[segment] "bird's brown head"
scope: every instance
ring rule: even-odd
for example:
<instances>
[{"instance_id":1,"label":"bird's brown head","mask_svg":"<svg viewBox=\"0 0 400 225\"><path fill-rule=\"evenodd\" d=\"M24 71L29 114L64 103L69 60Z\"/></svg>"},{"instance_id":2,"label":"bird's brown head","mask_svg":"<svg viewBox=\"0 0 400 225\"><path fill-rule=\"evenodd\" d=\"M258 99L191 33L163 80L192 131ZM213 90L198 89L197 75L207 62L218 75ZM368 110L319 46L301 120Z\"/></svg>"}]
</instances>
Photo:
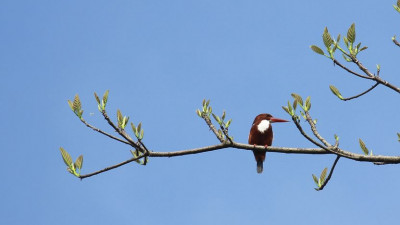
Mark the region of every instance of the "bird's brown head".
<instances>
[{"instance_id":1,"label":"bird's brown head","mask_svg":"<svg viewBox=\"0 0 400 225\"><path fill-rule=\"evenodd\" d=\"M262 122L260 121L266 120L270 122L270 123L279 122L289 122L289 121L278 118L273 117L271 114L263 113L265 114L260 114L254 119L253 124L259 125L258 124Z\"/></svg>"}]
</instances>

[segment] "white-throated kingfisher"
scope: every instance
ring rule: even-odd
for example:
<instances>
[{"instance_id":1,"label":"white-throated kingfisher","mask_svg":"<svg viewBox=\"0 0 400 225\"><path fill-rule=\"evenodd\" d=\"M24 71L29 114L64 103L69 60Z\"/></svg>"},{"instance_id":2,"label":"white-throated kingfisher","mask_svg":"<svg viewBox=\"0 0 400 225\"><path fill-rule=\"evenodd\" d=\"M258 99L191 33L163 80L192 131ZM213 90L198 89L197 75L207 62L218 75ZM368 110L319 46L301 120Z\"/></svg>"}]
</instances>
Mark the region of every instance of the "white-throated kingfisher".
<instances>
[{"instance_id":1,"label":"white-throated kingfisher","mask_svg":"<svg viewBox=\"0 0 400 225\"><path fill-rule=\"evenodd\" d=\"M289 121L273 117L272 115L268 114L260 114L255 118L251 127L249 136L248 143L255 146L258 145L264 146L266 148L272 145L273 137L273 132L272 128L271 123L278 122L289 122ZM265 159L266 151L253 151L255 159L257 163L257 173L262 173L263 169L263 163Z\"/></svg>"}]
</instances>

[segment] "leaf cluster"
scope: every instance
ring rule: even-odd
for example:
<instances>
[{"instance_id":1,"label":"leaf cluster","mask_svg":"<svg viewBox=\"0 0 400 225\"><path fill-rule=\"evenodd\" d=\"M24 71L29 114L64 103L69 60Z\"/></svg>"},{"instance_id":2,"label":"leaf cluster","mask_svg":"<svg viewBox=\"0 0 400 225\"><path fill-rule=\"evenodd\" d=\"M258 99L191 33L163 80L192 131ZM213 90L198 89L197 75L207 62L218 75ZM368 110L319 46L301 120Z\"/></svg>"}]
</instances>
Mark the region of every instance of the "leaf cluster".
<instances>
[{"instance_id":1,"label":"leaf cluster","mask_svg":"<svg viewBox=\"0 0 400 225\"><path fill-rule=\"evenodd\" d=\"M108 100L109 90L106 90L104 94L102 99L100 101L100 99L96 93L95 91L94 95L96 100L98 104L98 110L101 112L105 111L106 105Z\"/></svg>"},{"instance_id":2,"label":"leaf cluster","mask_svg":"<svg viewBox=\"0 0 400 225\"><path fill-rule=\"evenodd\" d=\"M73 112L81 119L82 119L82 116L83 112L81 102L78 94L76 94L73 101L69 100L68 99L68 104Z\"/></svg>"},{"instance_id":3,"label":"leaf cluster","mask_svg":"<svg viewBox=\"0 0 400 225\"><path fill-rule=\"evenodd\" d=\"M294 119L299 120L299 116L296 113L297 105L301 105L300 106L303 110L302 112L300 109L300 112L304 119L305 119L305 117L304 112L308 112L311 108L311 100L310 96L307 97L305 101L303 101L303 98L299 95L295 93L293 93L290 95L294 98L293 102L292 104L289 100L287 106L282 106L283 110L289 114Z\"/></svg>"},{"instance_id":4,"label":"leaf cluster","mask_svg":"<svg viewBox=\"0 0 400 225\"><path fill-rule=\"evenodd\" d=\"M312 174L313 179L315 183L315 184L319 187L314 189L319 190L320 190L320 189L324 183L326 179L328 168L324 168L324 169L321 173L319 179L316 175Z\"/></svg>"},{"instance_id":5,"label":"leaf cluster","mask_svg":"<svg viewBox=\"0 0 400 225\"><path fill-rule=\"evenodd\" d=\"M83 163L83 155L81 155L77 158L75 162L73 162L71 157L70 155L64 148L60 147L60 150L63 160L67 167L67 170L72 174L77 177L79 177L81 172L81 170Z\"/></svg>"},{"instance_id":6,"label":"leaf cluster","mask_svg":"<svg viewBox=\"0 0 400 225\"><path fill-rule=\"evenodd\" d=\"M400 13L400 0L397 0L397 5L393 5L393 6L396 11Z\"/></svg>"},{"instance_id":7,"label":"leaf cluster","mask_svg":"<svg viewBox=\"0 0 400 225\"><path fill-rule=\"evenodd\" d=\"M327 54L319 47L315 45L310 46L311 49L318 54L323 55L333 60L334 60L334 53L338 48L342 53L342 55L346 61L350 62L353 61L353 57L356 57L358 53L367 49L367 46L361 47L361 42L355 45L356 35L355 24L353 23L347 31L347 35L343 37L344 43L348 51L344 50L344 48L340 47L340 43L341 35L339 34L334 40L329 32L327 27L325 27L322 37L327 53Z\"/></svg>"},{"instance_id":8,"label":"leaf cluster","mask_svg":"<svg viewBox=\"0 0 400 225\"><path fill-rule=\"evenodd\" d=\"M226 111L223 111L222 115L220 116L217 115L212 112L212 107L208 104L210 104L210 100L206 100L204 99L202 103L202 110L198 109L197 108L196 113L199 117L203 118L210 119L210 115L212 115L213 119L217 122L220 128L220 129L217 130L218 135L220 139L227 140L223 137L229 138L227 139L233 140L233 136L228 136L228 129L232 122L232 119L229 119L229 120L225 122L226 116Z\"/></svg>"}]
</instances>

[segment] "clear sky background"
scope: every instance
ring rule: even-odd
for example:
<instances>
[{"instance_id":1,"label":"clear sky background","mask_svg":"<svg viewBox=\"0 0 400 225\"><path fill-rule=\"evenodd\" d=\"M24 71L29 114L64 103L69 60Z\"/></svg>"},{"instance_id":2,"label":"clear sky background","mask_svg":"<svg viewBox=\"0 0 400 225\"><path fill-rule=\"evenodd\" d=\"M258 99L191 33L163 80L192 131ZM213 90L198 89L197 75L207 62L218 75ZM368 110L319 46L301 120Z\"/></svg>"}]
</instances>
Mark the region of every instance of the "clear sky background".
<instances>
[{"instance_id":1,"label":"clear sky background","mask_svg":"<svg viewBox=\"0 0 400 225\"><path fill-rule=\"evenodd\" d=\"M217 140L195 112L204 98L209 99L215 112L227 111L227 117L234 119L229 131L238 142L246 143L251 123L257 114L266 112L285 119L290 118L280 107L290 100L292 91L312 98L311 114L318 119L319 132L331 142L335 133L340 136L340 147L361 154L357 139L361 137L375 154L400 155L396 134L399 130L399 94L381 86L356 101L340 102L329 90L330 83L336 85L344 96L355 95L370 87L373 83L353 77L308 48L312 44L323 46L321 36L325 25L333 35L344 34L352 23L356 23L357 39L370 48L359 55L360 60L374 72L376 64L382 64L381 77L400 86L399 63L400 49L391 42L391 36L400 34L400 15L391 7L396 1L326 0L294 1L202 1L74 1L25 1L3 0L0 4L0 57L1 147L0 224L11 224L274 224L398 224L400 192L400 165L379 166L344 159L340 160L332 179L323 192L317 192L311 174L318 174L333 162L334 156L295 155L268 153L263 174L256 174L256 163L250 151L228 149L202 154L172 158L151 158L146 167L133 163L82 181L67 172L58 149L62 145L74 158L84 154L83 173L88 173L129 159L130 149L85 127L70 110L66 101L79 92L83 105L85 119L93 125L113 133L98 111L93 94L110 90L108 110L114 120L118 108L136 124L141 121L145 132L144 143L154 151L172 151L217 144ZM292 123L274 124L275 138L273 146L292 147L315 147L303 138Z\"/></svg>"}]
</instances>

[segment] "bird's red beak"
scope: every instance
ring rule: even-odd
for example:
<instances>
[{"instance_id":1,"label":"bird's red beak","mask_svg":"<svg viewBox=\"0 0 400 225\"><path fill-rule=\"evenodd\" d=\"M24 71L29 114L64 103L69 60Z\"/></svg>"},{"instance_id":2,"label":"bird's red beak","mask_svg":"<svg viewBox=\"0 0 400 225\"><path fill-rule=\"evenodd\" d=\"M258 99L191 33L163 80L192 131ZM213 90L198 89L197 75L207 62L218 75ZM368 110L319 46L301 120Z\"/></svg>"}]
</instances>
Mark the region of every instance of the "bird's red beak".
<instances>
[{"instance_id":1,"label":"bird's red beak","mask_svg":"<svg viewBox=\"0 0 400 225\"><path fill-rule=\"evenodd\" d=\"M276 118L272 117L271 119L270 117L270 122L274 123L275 122L291 122L289 121L278 118Z\"/></svg>"}]
</instances>

